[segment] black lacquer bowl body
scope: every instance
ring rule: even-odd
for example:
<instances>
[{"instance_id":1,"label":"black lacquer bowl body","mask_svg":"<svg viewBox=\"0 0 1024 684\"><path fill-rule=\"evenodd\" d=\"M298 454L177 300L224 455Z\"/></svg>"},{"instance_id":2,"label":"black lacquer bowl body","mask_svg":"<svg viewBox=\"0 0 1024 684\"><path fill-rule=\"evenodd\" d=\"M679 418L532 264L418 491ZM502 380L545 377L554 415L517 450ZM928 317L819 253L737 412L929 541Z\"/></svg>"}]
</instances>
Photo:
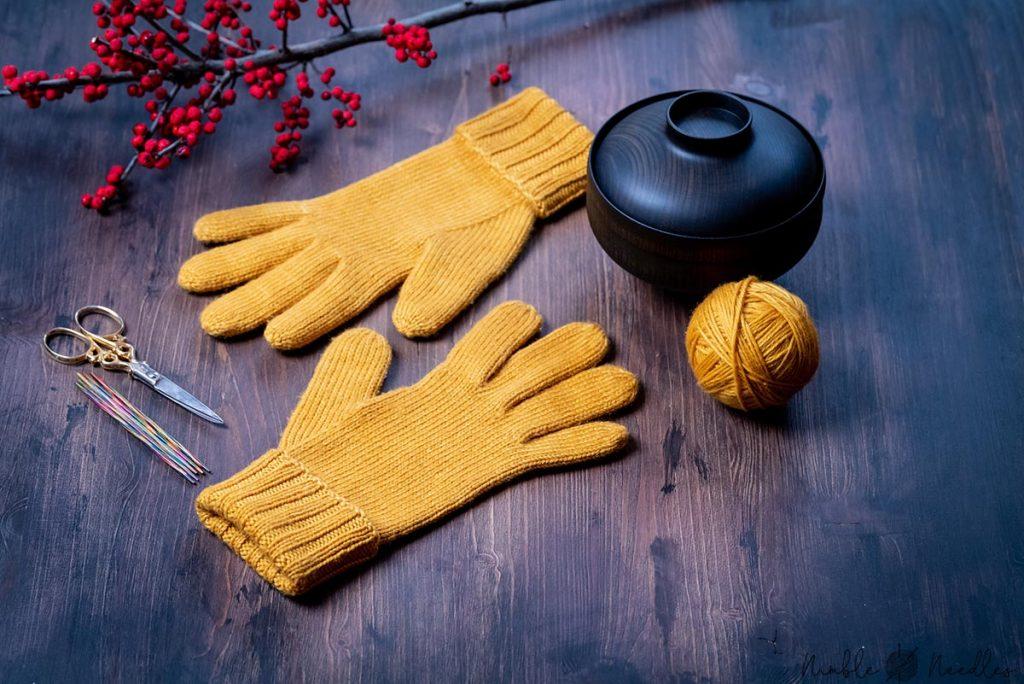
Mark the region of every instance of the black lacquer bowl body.
<instances>
[{"instance_id":1,"label":"black lacquer bowl body","mask_svg":"<svg viewBox=\"0 0 1024 684\"><path fill-rule=\"evenodd\" d=\"M772 280L793 267L811 247L820 227L826 173L820 149L807 131L785 112L753 98L717 91L693 90L666 93L641 100L621 110L605 123L595 137L588 164L587 212L594 234L610 257L637 278L697 298L720 284L753 275Z\"/></svg>"}]
</instances>

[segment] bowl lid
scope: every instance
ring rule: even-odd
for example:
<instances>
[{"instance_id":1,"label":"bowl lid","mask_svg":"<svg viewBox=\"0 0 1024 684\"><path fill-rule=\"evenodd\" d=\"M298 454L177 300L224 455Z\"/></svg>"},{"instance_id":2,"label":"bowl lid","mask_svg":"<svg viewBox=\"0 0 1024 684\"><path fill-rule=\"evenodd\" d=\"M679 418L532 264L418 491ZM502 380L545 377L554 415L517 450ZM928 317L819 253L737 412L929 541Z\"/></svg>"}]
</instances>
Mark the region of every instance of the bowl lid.
<instances>
[{"instance_id":1,"label":"bowl lid","mask_svg":"<svg viewBox=\"0 0 1024 684\"><path fill-rule=\"evenodd\" d=\"M814 200L824 181L824 166L820 150L808 132L787 114L759 100L722 91L695 90L665 93L639 101L616 113L598 132L590 153L589 170L593 186L613 207L631 219L666 234L700 238L732 238L758 232L789 220Z\"/></svg>"}]
</instances>

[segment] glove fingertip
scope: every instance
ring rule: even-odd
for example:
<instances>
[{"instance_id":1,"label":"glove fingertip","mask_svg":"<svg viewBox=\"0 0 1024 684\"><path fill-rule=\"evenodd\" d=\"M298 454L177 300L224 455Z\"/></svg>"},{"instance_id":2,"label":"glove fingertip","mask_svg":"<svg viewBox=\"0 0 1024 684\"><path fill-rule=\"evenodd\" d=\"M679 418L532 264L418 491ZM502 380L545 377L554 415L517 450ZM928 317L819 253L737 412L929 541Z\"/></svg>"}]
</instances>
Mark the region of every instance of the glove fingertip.
<instances>
[{"instance_id":1,"label":"glove fingertip","mask_svg":"<svg viewBox=\"0 0 1024 684\"><path fill-rule=\"evenodd\" d=\"M595 456L606 455L620 450L628 444L630 437L628 429L620 423L608 421L597 421L580 425L581 442L587 445L586 451Z\"/></svg>"},{"instance_id":2,"label":"glove fingertip","mask_svg":"<svg viewBox=\"0 0 1024 684\"><path fill-rule=\"evenodd\" d=\"M486 326L496 331L502 331L516 340L515 347L519 347L540 332L543 322L543 318L536 308L529 304L519 300L510 300L497 305L477 326L485 327L486 323L492 325Z\"/></svg>"},{"instance_id":3,"label":"glove fingertip","mask_svg":"<svg viewBox=\"0 0 1024 684\"><path fill-rule=\"evenodd\" d=\"M595 423L595 427L599 426L599 429L604 432L606 440L607 449L607 453L611 453L623 449L628 443L630 439L630 435L627 427L621 424L612 422L601 422Z\"/></svg>"},{"instance_id":4,"label":"glove fingertip","mask_svg":"<svg viewBox=\"0 0 1024 684\"><path fill-rule=\"evenodd\" d=\"M626 448L630 440L629 430L619 423L607 421L596 421L581 424L533 439L524 445L522 454L525 464L529 467L547 467L563 465L607 457Z\"/></svg>"},{"instance_id":5,"label":"glove fingertip","mask_svg":"<svg viewBox=\"0 0 1024 684\"><path fill-rule=\"evenodd\" d=\"M204 277L204 273L201 269L197 267L193 259L189 259L180 267L177 277L177 281L180 287L190 292L201 292L205 290L208 284L208 279Z\"/></svg>"},{"instance_id":6,"label":"glove fingertip","mask_svg":"<svg viewBox=\"0 0 1024 684\"><path fill-rule=\"evenodd\" d=\"M287 327L279 323L275 323L276 319L272 319L265 327L263 336L271 347L280 351L289 351L299 349L312 341L299 330Z\"/></svg>"},{"instance_id":7,"label":"glove fingertip","mask_svg":"<svg viewBox=\"0 0 1024 684\"><path fill-rule=\"evenodd\" d=\"M325 352L325 357L341 355L354 357L386 366L390 364L392 357L392 349L386 338L376 331L363 327L357 327L345 331L334 338Z\"/></svg>"},{"instance_id":8,"label":"glove fingertip","mask_svg":"<svg viewBox=\"0 0 1024 684\"><path fill-rule=\"evenodd\" d=\"M578 322L565 325L566 335L574 340L577 352L599 360L607 355L611 347L611 342L603 327L595 322Z\"/></svg>"},{"instance_id":9,"label":"glove fingertip","mask_svg":"<svg viewBox=\"0 0 1024 684\"><path fill-rule=\"evenodd\" d=\"M508 300L498 305L492 310L491 315L512 316L533 319L539 323L542 322L542 317L535 307L521 300Z\"/></svg>"},{"instance_id":10,"label":"glove fingertip","mask_svg":"<svg viewBox=\"0 0 1024 684\"><path fill-rule=\"evenodd\" d=\"M193 235L199 241L208 243L224 241L224 226L226 217L224 211L220 211L210 213L200 217L193 226Z\"/></svg>"},{"instance_id":11,"label":"glove fingertip","mask_svg":"<svg viewBox=\"0 0 1024 684\"><path fill-rule=\"evenodd\" d=\"M221 338L228 337L242 332L234 318L221 305L219 300L215 300L204 308L200 315L200 324L203 330L212 336Z\"/></svg>"},{"instance_id":12,"label":"glove fingertip","mask_svg":"<svg viewBox=\"0 0 1024 684\"><path fill-rule=\"evenodd\" d=\"M411 339L429 337L435 335L448 321L418 316L413 312L407 311L405 307L396 306L392 315L392 321L396 329L404 336Z\"/></svg>"},{"instance_id":13,"label":"glove fingertip","mask_svg":"<svg viewBox=\"0 0 1024 684\"><path fill-rule=\"evenodd\" d=\"M622 394L621 401L621 406L624 407L633 403L639 395L640 389L640 384L636 375L628 370L618 366L611 365L607 367L614 375L616 383Z\"/></svg>"}]
</instances>

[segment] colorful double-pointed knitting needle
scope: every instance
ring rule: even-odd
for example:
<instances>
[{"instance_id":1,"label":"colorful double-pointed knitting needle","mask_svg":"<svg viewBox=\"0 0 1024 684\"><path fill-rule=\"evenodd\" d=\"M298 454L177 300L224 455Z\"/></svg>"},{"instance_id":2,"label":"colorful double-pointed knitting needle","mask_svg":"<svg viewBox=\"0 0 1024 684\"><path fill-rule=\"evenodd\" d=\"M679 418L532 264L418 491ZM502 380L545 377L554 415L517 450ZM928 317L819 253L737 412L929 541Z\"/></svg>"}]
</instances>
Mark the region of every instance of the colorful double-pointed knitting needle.
<instances>
[{"instance_id":1,"label":"colorful double-pointed knitting needle","mask_svg":"<svg viewBox=\"0 0 1024 684\"><path fill-rule=\"evenodd\" d=\"M134 436L142 441L166 464L192 483L198 483L198 478L183 460L164 446L152 435L141 429L135 420L121 408L112 402L110 398L95 384L91 378L84 378L79 387L103 410L116 420Z\"/></svg>"},{"instance_id":2,"label":"colorful double-pointed knitting needle","mask_svg":"<svg viewBox=\"0 0 1024 684\"><path fill-rule=\"evenodd\" d=\"M105 412L116 420L131 434L148 446L163 462L181 475L184 479L192 484L197 484L200 477L210 471L185 448L123 397L94 374L87 376L78 373L76 386Z\"/></svg>"},{"instance_id":3,"label":"colorful double-pointed knitting needle","mask_svg":"<svg viewBox=\"0 0 1024 684\"><path fill-rule=\"evenodd\" d=\"M166 465L180 474L187 481L194 484L198 482L194 475L184 469L177 463L162 452L159 446L154 443L145 435L140 433L130 424L121 418L105 398L98 394L95 390L84 382L80 382L76 385L102 410L120 423L128 432L148 446Z\"/></svg>"},{"instance_id":4,"label":"colorful double-pointed knitting needle","mask_svg":"<svg viewBox=\"0 0 1024 684\"><path fill-rule=\"evenodd\" d=\"M184 467L182 463L166 450L148 434L139 430L120 410L111 403L110 399L104 396L89 378L81 377L76 385L105 412L116 420L131 434L144 443L167 465L177 472L189 482L194 484L199 481L196 476Z\"/></svg>"},{"instance_id":5,"label":"colorful double-pointed knitting needle","mask_svg":"<svg viewBox=\"0 0 1024 684\"><path fill-rule=\"evenodd\" d=\"M166 446L165 454L191 473L198 477L210 471L186 449L149 418L135 407L126 399L103 381L99 376L92 374L91 379L98 384L97 389L113 402L113 407L127 420L136 426L141 433L155 440L157 444Z\"/></svg>"},{"instance_id":6,"label":"colorful double-pointed knitting needle","mask_svg":"<svg viewBox=\"0 0 1024 684\"><path fill-rule=\"evenodd\" d=\"M91 373L91 377L114 403L125 412L126 417L135 422L141 430L152 435L160 442L166 445L172 453L183 461L189 470L200 476L212 471L196 458L182 445L173 438L151 419L136 408L115 390L108 385L97 375Z\"/></svg>"}]
</instances>

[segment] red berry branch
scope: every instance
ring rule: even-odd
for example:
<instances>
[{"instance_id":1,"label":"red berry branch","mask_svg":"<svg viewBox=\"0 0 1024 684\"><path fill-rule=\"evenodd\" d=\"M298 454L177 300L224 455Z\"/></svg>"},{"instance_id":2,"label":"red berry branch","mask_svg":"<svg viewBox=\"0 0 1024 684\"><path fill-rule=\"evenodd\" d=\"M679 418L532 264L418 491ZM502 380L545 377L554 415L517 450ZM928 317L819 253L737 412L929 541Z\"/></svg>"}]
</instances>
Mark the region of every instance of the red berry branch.
<instances>
[{"instance_id":1,"label":"red berry branch","mask_svg":"<svg viewBox=\"0 0 1024 684\"><path fill-rule=\"evenodd\" d=\"M189 0L99 0L91 6L98 32L89 43L97 61L51 73L5 65L0 70L0 97L18 96L31 110L77 91L88 104L108 97L112 87L121 86L127 96L142 99L146 120L133 125L130 143L134 153L127 163L111 166L101 186L80 198L84 207L101 211L125 194L125 181L135 168L166 170L175 160L188 158L204 138L215 133L227 110L240 100L236 86L253 101L280 100L281 119L275 122L269 165L276 172L289 168L301 153L302 130L308 128L311 114L308 104L318 99L328 108L336 129L353 128L362 95L335 83L336 68L319 68L315 60L367 42L385 42L398 62L428 68L438 56L429 29L480 14L511 11L550 0L464 0L399 21L392 18L380 24L355 27L349 8L351 0L315 0L315 15L334 31L327 37L298 44L288 44L289 25L300 19L307 0L273 0L268 15L277 36L265 46L248 21L253 6L246 0L191 0L199 8L194 19L186 17ZM503 63L488 77L492 86L510 80L509 66Z\"/></svg>"}]
</instances>

